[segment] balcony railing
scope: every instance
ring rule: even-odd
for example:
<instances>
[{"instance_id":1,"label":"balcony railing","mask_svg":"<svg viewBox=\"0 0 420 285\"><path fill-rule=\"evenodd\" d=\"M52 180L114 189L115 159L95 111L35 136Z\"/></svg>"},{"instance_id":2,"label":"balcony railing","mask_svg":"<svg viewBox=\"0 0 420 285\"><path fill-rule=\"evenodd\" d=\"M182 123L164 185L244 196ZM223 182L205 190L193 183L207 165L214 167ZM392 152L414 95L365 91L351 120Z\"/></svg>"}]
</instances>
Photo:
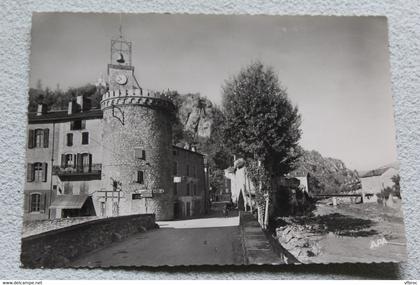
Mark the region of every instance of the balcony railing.
<instances>
[{"instance_id":1,"label":"balcony railing","mask_svg":"<svg viewBox=\"0 0 420 285\"><path fill-rule=\"evenodd\" d=\"M101 178L101 174L102 164L92 164L91 167L80 167L82 168L67 167L53 166L53 175L57 175L60 179L62 181L77 181L96 180L100 180Z\"/></svg>"}]
</instances>

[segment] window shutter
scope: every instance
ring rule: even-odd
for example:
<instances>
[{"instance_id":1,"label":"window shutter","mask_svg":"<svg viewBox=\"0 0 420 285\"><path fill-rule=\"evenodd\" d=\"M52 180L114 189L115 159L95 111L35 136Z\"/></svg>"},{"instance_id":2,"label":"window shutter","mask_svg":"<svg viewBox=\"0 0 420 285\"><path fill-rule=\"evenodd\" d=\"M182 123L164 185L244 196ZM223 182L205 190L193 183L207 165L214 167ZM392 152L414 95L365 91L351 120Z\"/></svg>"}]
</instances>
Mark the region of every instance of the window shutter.
<instances>
[{"instance_id":1,"label":"window shutter","mask_svg":"<svg viewBox=\"0 0 420 285\"><path fill-rule=\"evenodd\" d=\"M31 149L34 147L34 130L29 130L28 137L28 148Z\"/></svg>"},{"instance_id":2,"label":"window shutter","mask_svg":"<svg viewBox=\"0 0 420 285\"><path fill-rule=\"evenodd\" d=\"M45 129L44 130L44 140L43 145L44 143L44 148L48 148L49 146L49 129L47 128Z\"/></svg>"},{"instance_id":3,"label":"window shutter","mask_svg":"<svg viewBox=\"0 0 420 285\"><path fill-rule=\"evenodd\" d=\"M77 170L77 154L74 154L73 157L73 168Z\"/></svg>"},{"instance_id":4,"label":"window shutter","mask_svg":"<svg viewBox=\"0 0 420 285\"><path fill-rule=\"evenodd\" d=\"M27 182L31 182L34 181L34 165L30 163L28 163L27 166Z\"/></svg>"},{"instance_id":5,"label":"window shutter","mask_svg":"<svg viewBox=\"0 0 420 285\"><path fill-rule=\"evenodd\" d=\"M66 166L66 155L65 154L61 154L61 168L65 168Z\"/></svg>"},{"instance_id":6,"label":"window shutter","mask_svg":"<svg viewBox=\"0 0 420 285\"><path fill-rule=\"evenodd\" d=\"M42 165L43 181L44 182L48 181L47 180L48 174L48 170L47 163L43 163Z\"/></svg>"},{"instance_id":7,"label":"window shutter","mask_svg":"<svg viewBox=\"0 0 420 285\"><path fill-rule=\"evenodd\" d=\"M92 170L92 154L88 154L89 156L89 172L93 171Z\"/></svg>"},{"instance_id":8,"label":"window shutter","mask_svg":"<svg viewBox=\"0 0 420 285\"><path fill-rule=\"evenodd\" d=\"M82 156L81 153L78 153L77 156L77 168L76 166L77 171L81 172L83 168Z\"/></svg>"},{"instance_id":9,"label":"window shutter","mask_svg":"<svg viewBox=\"0 0 420 285\"><path fill-rule=\"evenodd\" d=\"M39 211L41 212L45 212L46 200L46 194L44 193L45 194L40 194Z\"/></svg>"},{"instance_id":10,"label":"window shutter","mask_svg":"<svg viewBox=\"0 0 420 285\"><path fill-rule=\"evenodd\" d=\"M23 212L25 213L29 213L30 207L31 207L30 203L29 194L24 194L23 197Z\"/></svg>"}]
</instances>

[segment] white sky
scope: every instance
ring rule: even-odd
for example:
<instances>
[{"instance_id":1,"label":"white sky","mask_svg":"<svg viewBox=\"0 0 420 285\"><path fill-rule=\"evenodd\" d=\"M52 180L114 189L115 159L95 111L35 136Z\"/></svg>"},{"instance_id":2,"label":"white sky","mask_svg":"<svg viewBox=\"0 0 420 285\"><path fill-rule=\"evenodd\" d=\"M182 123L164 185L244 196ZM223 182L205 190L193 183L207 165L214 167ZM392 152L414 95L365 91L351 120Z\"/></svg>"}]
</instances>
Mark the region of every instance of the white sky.
<instances>
[{"instance_id":1,"label":"white sky","mask_svg":"<svg viewBox=\"0 0 420 285\"><path fill-rule=\"evenodd\" d=\"M386 18L380 17L244 16L167 15L157 14L123 14L122 21L124 34L133 44L133 62L137 79L144 89L177 90L181 93L200 93L217 104L221 103L221 87L225 79L235 74L244 66L257 59L274 67L282 84L287 89L292 102L298 106L303 119L301 145L308 150L315 149L323 155L341 159L352 169L366 170L396 161L395 135L389 77L387 26ZM35 87L39 78L45 86L55 88L58 83L62 89L93 83L105 72L110 56L110 39L118 34L119 14L34 13L32 34L30 87Z\"/></svg>"}]
</instances>

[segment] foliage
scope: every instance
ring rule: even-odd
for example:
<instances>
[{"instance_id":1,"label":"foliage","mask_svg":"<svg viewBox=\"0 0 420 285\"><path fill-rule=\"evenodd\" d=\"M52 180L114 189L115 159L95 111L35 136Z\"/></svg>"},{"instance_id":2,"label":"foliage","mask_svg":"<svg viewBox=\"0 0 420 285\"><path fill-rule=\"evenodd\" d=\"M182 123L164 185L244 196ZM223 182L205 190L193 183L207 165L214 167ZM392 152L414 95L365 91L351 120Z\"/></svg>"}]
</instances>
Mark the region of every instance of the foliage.
<instances>
[{"instance_id":1,"label":"foliage","mask_svg":"<svg viewBox=\"0 0 420 285\"><path fill-rule=\"evenodd\" d=\"M397 173L397 175L394 175L391 179L394 183L395 184L391 187L388 187L384 188L381 192L376 194L376 195L380 201L378 202L383 202L383 200L387 200L391 194L401 199L400 184L400 177Z\"/></svg>"},{"instance_id":2,"label":"foliage","mask_svg":"<svg viewBox=\"0 0 420 285\"><path fill-rule=\"evenodd\" d=\"M301 136L300 126L301 120L298 109L291 104L285 89L281 87L278 79L272 68L266 67L261 62L256 62L241 70L238 75L225 82L223 89L223 112L225 119L223 130L223 136L225 144L232 152L246 160L260 161L269 178L273 176L283 175L294 169L294 164L299 157L298 142Z\"/></svg>"},{"instance_id":3,"label":"foliage","mask_svg":"<svg viewBox=\"0 0 420 285\"><path fill-rule=\"evenodd\" d=\"M394 195L401 199L400 182L400 177L397 173L397 175L394 175L391 179L394 183L393 190L394 188L393 195Z\"/></svg>"},{"instance_id":4,"label":"foliage","mask_svg":"<svg viewBox=\"0 0 420 285\"><path fill-rule=\"evenodd\" d=\"M67 108L68 102L76 98L76 96L81 95L91 100L91 106L95 108L100 108L100 101L104 90L91 84L88 84L81 87L75 88L70 88L66 91L61 90L58 85L54 91L49 88L43 88L39 80L36 88L30 88L29 93L29 99L28 112L36 112L38 104L46 104L49 111L50 110L63 110Z\"/></svg>"}]
</instances>

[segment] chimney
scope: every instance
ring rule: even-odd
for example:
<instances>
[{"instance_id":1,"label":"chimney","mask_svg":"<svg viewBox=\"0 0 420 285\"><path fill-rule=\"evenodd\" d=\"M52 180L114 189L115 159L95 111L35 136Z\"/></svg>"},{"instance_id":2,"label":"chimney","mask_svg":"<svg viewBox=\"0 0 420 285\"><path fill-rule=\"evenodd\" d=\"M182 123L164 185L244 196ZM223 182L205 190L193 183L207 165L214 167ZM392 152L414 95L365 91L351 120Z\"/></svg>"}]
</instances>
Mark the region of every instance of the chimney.
<instances>
[{"instance_id":1,"label":"chimney","mask_svg":"<svg viewBox=\"0 0 420 285\"><path fill-rule=\"evenodd\" d=\"M73 112L73 102L71 99L68 104L68 113L70 116Z\"/></svg>"},{"instance_id":2,"label":"chimney","mask_svg":"<svg viewBox=\"0 0 420 285\"><path fill-rule=\"evenodd\" d=\"M47 112L47 105L45 104L38 104L37 109L37 114L35 115L40 116L43 114L46 114Z\"/></svg>"},{"instance_id":3,"label":"chimney","mask_svg":"<svg viewBox=\"0 0 420 285\"><path fill-rule=\"evenodd\" d=\"M80 107L80 112L83 112L84 108L83 107L83 102L84 100L83 95L78 95L76 98L76 104L77 102L79 109Z\"/></svg>"}]
</instances>

